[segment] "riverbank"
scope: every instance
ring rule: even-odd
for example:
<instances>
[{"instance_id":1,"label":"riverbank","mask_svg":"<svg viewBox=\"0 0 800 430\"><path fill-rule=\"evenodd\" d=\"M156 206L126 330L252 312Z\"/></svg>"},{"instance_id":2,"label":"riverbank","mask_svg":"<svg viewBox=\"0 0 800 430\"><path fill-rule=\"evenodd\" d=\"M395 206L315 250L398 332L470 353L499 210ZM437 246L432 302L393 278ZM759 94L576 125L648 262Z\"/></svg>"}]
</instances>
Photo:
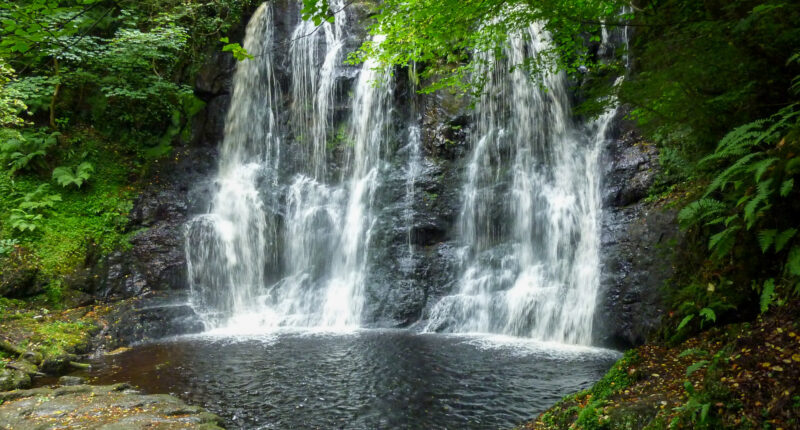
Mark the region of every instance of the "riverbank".
<instances>
[{"instance_id":1,"label":"riverbank","mask_svg":"<svg viewBox=\"0 0 800 430\"><path fill-rule=\"evenodd\" d=\"M132 299L109 303L86 304L67 309L56 308L43 298L26 301L0 298L0 429L80 428L100 428L219 429L220 418L199 407L188 405L178 398L164 394L144 395L126 383L100 386L86 385L83 378L60 375L78 370L90 370L90 357L99 354L113 355L126 351L115 328L120 322L127 323L131 321L120 317L138 306L139 300Z\"/></svg>"},{"instance_id":2,"label":"riverbank","mask_svg":"<svg viewBox=\"0 0 800 430\"><path fill-rule=\"evenodd\" d=\"M102 386L79 385L0 392L0 428L22 430L48 428L65 429L76 428L131 429L195 429L210 430L219 429L219 418L199 407L189 405L171 395L143 395L126 383Z\"/></svg>"},{"instance_id":3,"label":"riverbank","mask_svg":"<svg viewBox=\"0 0 800 430\"><path fill-rule=\"evenodd\" d=\"M796 302L784 306L754 321L734 324L710 329L673 346L660 343L650 343L631 350L592 388L564 398L533 421L520 428L525 430L588 429L750 428L791 429L800 425L800 357L800 324L797 319L799 306Z\"/></svg>"}]
</instances>

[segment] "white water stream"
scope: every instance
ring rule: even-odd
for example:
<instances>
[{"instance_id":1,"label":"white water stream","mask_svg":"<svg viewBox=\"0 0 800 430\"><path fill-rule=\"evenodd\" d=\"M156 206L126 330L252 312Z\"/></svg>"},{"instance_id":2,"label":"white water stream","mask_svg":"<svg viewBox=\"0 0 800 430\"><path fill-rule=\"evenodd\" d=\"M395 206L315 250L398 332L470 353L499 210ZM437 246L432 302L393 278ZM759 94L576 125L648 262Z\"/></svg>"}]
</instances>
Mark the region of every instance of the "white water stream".
<instances>
[{"instance_id":1,"label":"white water stream","mask_svg":"<svg viewBox=\"0 0 800 430\"><path fill-rule=\"evenodd\" d=\"M509 73L514 65L522 64L527 56L544 51L551 42L548 34L534 23L525 33L512 36L501 60L495 60L486 53L483 58L492 66L484 71L488 78L485 92L477 104L475 115L476 126L471 134L471 154L467 166L458 229L461 240L461 275L456 292L440 300L430 311L426 331L494 333L573 344L590 344L600 276L599 227L601 210L599 157L615 112L613 108L586 127L572 119L566 76L562 73L546 73L539 84L518 67Z\"/></svg>"},{"instance_id":2,"label":"white water stream","mask_svg":"<svg viewBox=\"0 0 800 430\"><path fill-rule=\"evenodd\" d=\"M302 20L293 32L289 50L292 70L290 123L295 139L291 148L302 148L295 170L280 164L289 158L280 154L285 145L277 118L283 107L279 86L272 73L274 37L271 7L267 2L258 9L248 25L244 48L258 54L257 60L239 62L234 79L234 89L222 146L217 184L219 188L209 213L195 217L187 226L186 250L193 305L210 329L237 332L261 331L282 326L346 329L360 326L363 303L364 274L373 217L371 204L380 179L386 128L389 122L391 84L373 85L378 78L371 62L363 64L353 93L350 118L331 143L332 102L336 88L335 69L342 61L344 15L318 29ZM341 146L347 152L341 178L325 177L329 144ZM279 223L276 212L279 201L285 201L286 212Z\"/></svg>"}]
</instances>

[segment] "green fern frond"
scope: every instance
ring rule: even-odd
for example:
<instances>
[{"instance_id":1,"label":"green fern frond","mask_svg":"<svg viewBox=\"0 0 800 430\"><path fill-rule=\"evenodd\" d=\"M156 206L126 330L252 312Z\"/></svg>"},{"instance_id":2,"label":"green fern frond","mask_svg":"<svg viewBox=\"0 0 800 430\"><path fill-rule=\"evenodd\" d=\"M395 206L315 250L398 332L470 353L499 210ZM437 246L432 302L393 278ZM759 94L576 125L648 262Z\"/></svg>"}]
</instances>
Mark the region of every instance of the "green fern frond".
<instances>
[{"instance_id":1,"label":"green fern frond","mask_svg":"<svg viewBox=\"0 0 800 430\"><path fill-rule=\"evenodd\" d=\"M769 248L773 245L778 230L772 229L768 230L762 230L758 232L758 239L760 247L761 247L762 253L766 253Z\"/></svg>"},{"instance_id":2,"label":"green fern frond","mask_svg":"<svg viewBox=\"0 0 800 430\"><path fill-rule=\"evenodd\" d=\"M762 290L760 297L760 309L761 313L765 313L774 300L775 296L775 286L774 279L770 278L765 281L763 285Z\"/></svg>"},{"instance_id":3,"label":"green fern frond","mask_svg":"<svg viewBox=\"0 0 800 430\"><path fill-rule=\"evenodd\" d=\"M794 179L792 178L790 179L784 180L781 185L780 192L780 196L783 197L787 197L791 192L793 188L794 183Z\"/></svg>"},{"instance_id":4,"label":"green fern frond","mask_svg":"<svg viewBox=\"0 0 800 430\"><path fill-rule=\"evenodd\" d=\"M733 248L736 240L736 235L740 227L738 226L732 226L719 233L710 236L708 248L712 251L712 256L718 259L722 258L729 254Z\"/></svg>"},{"instance_id":5,"label":"green fern frond","mask_svg":"<svg viewBox=\"0 0 800 430\"><path fill-rule=\"evenodd\" d=\"M785 266L788 273L794 276L800 276L800 246L795 246L790 249Z\"/></svg>"},{"instance_id":6,"label":"green fern frond","mask_svg":"<svg viewBox=\"0 0 800 430\"><path fill-rule=\"evenodd\" d=\"M771 179L757 183L757 193L744 207L744 217L748 231L753 225L760 215L770 207L769 198L772 191L771 185L773 180Z\"/></svg>"},{"instance_id":7,"label":"green fern frond","mask_svg":"<svg viewBox=\"0 0 800 430\"><path fill-rule=\"evenodd\" d=\"M763 156L763 153L757 152L743 156L716 176L708 187L704 196L705 197L718 190L724 190L725 187L735 179L744 174L750 171L750 166L752 162Z\"/></svg>"},{"instance_id":8,"label":"green fern frond","mask_svg":"<svg viewBox=\"0 0 800 430\"><path fill-rule=\"evenodd\" d=\"M777 157L771 157L760 161L750 166L749 170L754 173L755 181L760 182L764 174L773 164L779 160Z\"/></svg>"},{"instance_id":9,"label":"green fern frond","mask_svg":"<svg viewBox=\"0 0 800 430\"><path fill-rule=\"evenodd\" d=\"M798 230L794 228L790 228L782 232L775 237L775 251L778 252L782 251L791 238L794 237Z\"/></svg>"},{"instance_id":10,"label":"green fern frond","mask_svg":"<svg viewBox=\"0 0 800 430\"><path fill-rule=\"evenodd\" d=\"M689 204L680 211L678 215L678 222L685 228L690 227L706 221L718 215L722 215L727 208L725 204L712 198L703 198Z\"/></svg>"}]
</instances>

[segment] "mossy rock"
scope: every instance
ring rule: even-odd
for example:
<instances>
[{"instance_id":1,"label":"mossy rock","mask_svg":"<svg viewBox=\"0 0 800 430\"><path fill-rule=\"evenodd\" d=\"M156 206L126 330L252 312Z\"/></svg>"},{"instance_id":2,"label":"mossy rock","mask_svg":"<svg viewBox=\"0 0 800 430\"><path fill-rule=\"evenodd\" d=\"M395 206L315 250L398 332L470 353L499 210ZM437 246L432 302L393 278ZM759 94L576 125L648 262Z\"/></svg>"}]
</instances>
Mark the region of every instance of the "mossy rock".
<instances>
[{"instance_id":1,"label":"mossy rock","mask_svg":"<svg viewBox=\"0 0 800 430\"><path fill-rule=\"evenodd\" d=\"M28 374L20 370L9 368L0 369L0 391L7 391L16 389L29 387L31 383L31 379Z\"/></svg>"},{"instance_id":2,"label":"mossy rock","mask_svg":"<svg viewBox=\"0 0 800 430\"><path fill-rule=\"evenodd\" d=\"M40 270L38 259L26 248L17 246L8 257L0 259L0 296L15 298L21 298L33 296L43 292L43 286L38 277Z\"/></svg>"}]
</instances>

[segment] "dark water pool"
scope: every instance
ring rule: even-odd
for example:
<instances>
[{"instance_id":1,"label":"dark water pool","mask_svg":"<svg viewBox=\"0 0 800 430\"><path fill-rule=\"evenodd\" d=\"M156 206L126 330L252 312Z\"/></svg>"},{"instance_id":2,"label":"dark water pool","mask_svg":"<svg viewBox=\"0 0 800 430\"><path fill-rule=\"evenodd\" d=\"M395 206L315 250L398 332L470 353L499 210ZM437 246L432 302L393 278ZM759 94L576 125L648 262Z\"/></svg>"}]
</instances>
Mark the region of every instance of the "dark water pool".
<instances>
[{"instance_id":1,"label":"dark water pool","mask_svg":"<svg viewBox=\"0 0 800 430\"><path fill-rule=\"evenodd\" d=\"M228 428L301 429L480 429L511 428L535 416L566 394L587 387L604 373L618 356L615 352L595 349L566 349L510 339L420 334L403 331L368 330L348 334L286 333L244 338L216 337L184 337L140 346L119 355L107 356L95 363L91 376L94 383L130 382L151 393L171 393L207 408L223 417Z\"/></svg>"}]
</instances>

